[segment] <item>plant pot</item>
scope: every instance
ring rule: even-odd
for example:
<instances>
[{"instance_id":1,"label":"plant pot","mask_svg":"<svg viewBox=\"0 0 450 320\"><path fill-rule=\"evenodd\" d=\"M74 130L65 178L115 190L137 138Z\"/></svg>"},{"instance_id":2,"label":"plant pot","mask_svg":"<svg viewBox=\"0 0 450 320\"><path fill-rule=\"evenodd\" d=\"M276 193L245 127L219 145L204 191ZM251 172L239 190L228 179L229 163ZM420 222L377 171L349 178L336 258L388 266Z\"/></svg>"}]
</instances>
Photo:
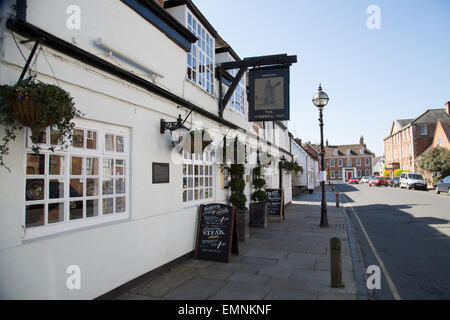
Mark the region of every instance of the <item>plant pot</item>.
<instances>
[{"instance_id":1,"label":"plant pot","mask_svg":"<svg viewBox=\"0 0 450 320\"><path fill-rule=\"evenodd\" d=\"M238 240L242 242L248 241L249 237L249 211L246 207L245 209L238 209L237 212L237 216L238 236Z\"/></svg>"},{"instance_id":2,"label":"plant pot","mask_svg":"<svg viewBox=\"0 0 450 320\"><path fill-rule=\"evenodd\" d=\"M266 203L262 204L257 202L250 204L250 226L253 227L262 228L266 228L267 226L267 212L268 204Z\"/></svg>"}]
</instances>

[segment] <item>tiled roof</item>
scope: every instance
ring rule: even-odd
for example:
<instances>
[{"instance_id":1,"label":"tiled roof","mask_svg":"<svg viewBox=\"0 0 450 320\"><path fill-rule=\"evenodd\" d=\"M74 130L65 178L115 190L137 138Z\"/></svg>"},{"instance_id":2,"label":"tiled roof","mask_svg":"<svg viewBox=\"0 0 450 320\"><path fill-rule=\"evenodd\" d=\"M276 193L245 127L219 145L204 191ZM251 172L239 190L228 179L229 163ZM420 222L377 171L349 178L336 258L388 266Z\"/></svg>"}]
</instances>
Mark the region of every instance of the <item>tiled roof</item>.
<instances>
[{"instance_id":1,"label":"tiled roof","mask_svg":"<svg viewBox=\"0 0 450 320\"><path fill-rule=\"evenodd\" d=\"M347 153L348 148L350 151L350 156L361 156L368 155L372 156L375 154L369 150L366 146L358 144L353 144L351 145L331 145L325 146L325 157L349 156ZM313 145L316 149L320 150L320 146L318 145ZM360 151L360 150L363 148L364 149L362 155ZM339 150L337 154L335 154L335 149Z\"/></svg>"},{"instance_id":2,"label":"tiled roof","mask_svg":"<svg viewBox=\"0 0 450 320\"><path fill-rule=\"evenodd\" d=\"M409 124L413 121L415 120L413 119L399 119L401 120L396 120L399 124L401 128L402 128Z\"/></svg>"},{"instance_id":3,"label":"tiled roof","mask_svg":"<svg viewBox=\"0 0 450 320\"><path fill-rule=\"evenodd\" d=\"M443 120L450 119L450 117L447 113L445 109L428 109L428 110L414 120L412 123L417 124L436 124L438 120Z\"/></svg>"}]
</instances>

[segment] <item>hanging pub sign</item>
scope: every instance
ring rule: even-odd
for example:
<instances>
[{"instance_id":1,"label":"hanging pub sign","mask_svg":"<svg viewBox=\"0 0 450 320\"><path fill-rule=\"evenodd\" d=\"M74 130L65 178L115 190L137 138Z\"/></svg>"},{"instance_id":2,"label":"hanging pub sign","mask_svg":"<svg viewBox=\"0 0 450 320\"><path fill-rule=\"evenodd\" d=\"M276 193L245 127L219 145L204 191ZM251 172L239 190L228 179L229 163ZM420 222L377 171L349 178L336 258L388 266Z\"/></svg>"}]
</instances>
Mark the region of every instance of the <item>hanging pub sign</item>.
<instances>
[{"instance_id":1,"label":"hanging pub sign","mask_svg":"<svg viewBox=\"0 0 450 320\"><path fill-rule=\"evenodd\" d=\"M249 99L249 121L276 121L289 120L289 67L285 67L283 68L269 68L251 69L249 72L249 84L250 88Z\"/></svg>"}]
</instances>

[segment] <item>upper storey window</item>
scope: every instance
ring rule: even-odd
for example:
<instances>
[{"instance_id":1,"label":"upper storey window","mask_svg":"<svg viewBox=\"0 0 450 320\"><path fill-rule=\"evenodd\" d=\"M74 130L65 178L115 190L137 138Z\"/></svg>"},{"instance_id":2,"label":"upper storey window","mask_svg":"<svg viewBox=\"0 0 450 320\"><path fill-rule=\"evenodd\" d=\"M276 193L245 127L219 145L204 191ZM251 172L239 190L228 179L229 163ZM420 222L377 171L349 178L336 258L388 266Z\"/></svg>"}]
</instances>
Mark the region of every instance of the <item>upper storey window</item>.
<instances>
[{"instance_id":1,"label":"upper storey window","mask_svg":"<svg viewBox=\"0 0 450 320\"><path fill-rule=\"evenodd\" d=\"M233 94L230 101L231 108L236 111L243 115L245 115L246 112L245 107L245 77L243 77L240 82ZM234 70L230 70L230 74L235 77L237 75L238 71L237 69L232 69ZM233 59L229 59L230 63Z\"/></svg>"},{"instance_id":2,"label":"upper storey window","mask_svg":"<svg viewBox=\"0 0 450 320\"><path fill-rule=\"evenodd\" d=\"M187 11L187 29L197 36L198 40L196 43L191 45L191 52L188 53L188 64L187 71L188 79L196 84L212 95L214 91L214 77L215 55L215 40L208 32L198 21L191 12Z\"/></svg>"}]
</instances>

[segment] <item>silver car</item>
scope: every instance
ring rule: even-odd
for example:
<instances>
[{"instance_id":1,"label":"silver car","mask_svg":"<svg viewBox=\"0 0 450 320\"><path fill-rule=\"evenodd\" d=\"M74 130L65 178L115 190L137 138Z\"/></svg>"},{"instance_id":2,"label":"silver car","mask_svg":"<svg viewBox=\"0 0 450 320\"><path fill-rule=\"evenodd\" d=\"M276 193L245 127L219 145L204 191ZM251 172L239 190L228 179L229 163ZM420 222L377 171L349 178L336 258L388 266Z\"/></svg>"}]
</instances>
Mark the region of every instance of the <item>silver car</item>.
<instances>
[{"instance_id":1,"label":"silver car","mask_svg":"<svg viewBox=\"0 0 450 320\"><path fill-rule=\"evenodd\" d=\"M436 193L438 194L441 192L445 192L449 194L450 196L450 176L446 176L442 181L437 184L436 189Z\"/></svg>"}]
</instances>

